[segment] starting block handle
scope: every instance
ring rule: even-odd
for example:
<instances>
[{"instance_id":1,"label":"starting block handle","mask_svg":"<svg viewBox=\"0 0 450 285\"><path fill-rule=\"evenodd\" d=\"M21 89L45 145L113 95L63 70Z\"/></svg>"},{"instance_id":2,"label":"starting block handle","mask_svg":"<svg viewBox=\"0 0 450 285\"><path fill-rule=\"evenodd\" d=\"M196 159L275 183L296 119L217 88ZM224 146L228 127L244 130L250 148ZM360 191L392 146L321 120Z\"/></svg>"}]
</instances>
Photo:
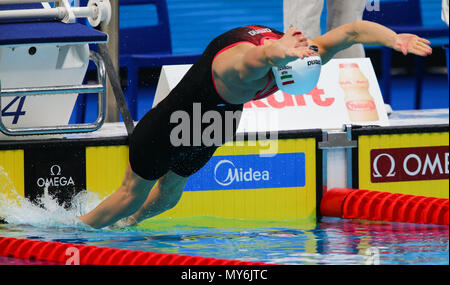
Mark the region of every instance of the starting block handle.
<instances>
[{"instance_id":1,"label":"starting block handle","mask_svg":"<svg viewBox=\"0 0 450 285\"><path fill-rule=\"evenodd\" d=\"M2 116L0 116L0 131L7 135L12 136L34 135L55 134L80 133L85 132L92 132L98 130L104 123L106 115L106 72L103 60L99 54L91 51L90 55L90 59L94 62L97 67L97 76L98 84L90 85L60 86L36 88L18 88L1 90L1 81L0 84L0 97L21 96L57 95L78 93L98 93L98 115L97 119L94 123L51 126L38 127L16 128L9 128L5 126L2 120ZM0 111L2 108L0 99Z\"/></svg>"},{"instance_id":2,"label":"starting block handle","mask_svg":"<svg viewBox=\"0 0 450 285\"><path fill-rule=\"evenodd\" d=\"M65 23L75 23L76 18L87 18L89 22L94 28L101 24L106 25L111 21L111 6L109 0L89 0L87 7L72 7L67 0L0 0L0 6L3 4L15 4L38 3L44 2L44 4L48 4L42 9L29 9L7 10L0 10L0 22L7 22L23 20L45 19L48 20L60 20ZM55 7L51 8L47 2L55 2Z\"/></svg>"},{"instance_id":3,"label":"starting block handle","mask_svg":"<svg viewBox=\"0 0 450 285\"><path fill-rule=\"evenodd\" d=\"M2 0L0 4L18 4L35 3L50 2L54 2L58 0Z\"/></svg>"}]
</instances>

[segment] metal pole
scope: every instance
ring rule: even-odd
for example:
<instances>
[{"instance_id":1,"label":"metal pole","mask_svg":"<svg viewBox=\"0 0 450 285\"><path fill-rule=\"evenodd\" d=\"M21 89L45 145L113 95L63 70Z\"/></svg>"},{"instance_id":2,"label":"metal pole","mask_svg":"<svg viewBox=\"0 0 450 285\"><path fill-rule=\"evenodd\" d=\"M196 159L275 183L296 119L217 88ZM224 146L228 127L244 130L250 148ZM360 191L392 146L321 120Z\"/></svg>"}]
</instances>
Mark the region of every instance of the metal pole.
<instances>
[{"instance_id":1,"label":"metal pole","mask_svg":"<svg viewBox=\"0 0 450 285\"><path fill-rule=\"evenodd\" d=\"M54 2L59 0L1 0L0 2L0 6L2 4L18 4L33 3L50 2Z\"/></svg>"},{"instance_id":2,"label":"metal pole","mask_svg":"<svg viewBox=\"0 0 450 285\"><path fill-rule=\"evenodd\" d=\"M0 11L0 22L6 22L18 20L37 19L57 20L61 20L65 18L67 14L66 8L61 7L45 9L30 9L14 10L10 10ZM71 10L77 18L83 18L94 17L98 13L98 9L94 7L93 8L87 7L75 7Z\"/></svg>"},{"instance_id":3,"label":"metal pole","mask_svg":"<svg viewBox=\"0 0 450 285\"><path fill-rule=\"evenodd\" d=\"M119 71L119 0L112 0L111 3L111 20L108 25L101 25L101 31L108 34L109 40L107 44L108 52L115 68L115 70ZM106 122L115 122L119 121L119 112L114 93L113 89L111 85L110 80L108 80L107 87L107 101Z\"/></svg>"},{"instance_id":4,"label":"metal pole","mask_svg":"<svg viewBox=\"0 0 450 285\"><path fill-rule=\"evenodd\" d=\"M78 93L99 93L104 92L104 86L101 84L92 84L90 85L73 85L63 86L41 87L21 88L5 89L0 92L0 97L13 97L20 96L53 95L67 94Z\"/></svg>"},{"instance_id":5,"label":"metal pole","mask_svg":"<svg viewBox=\"0 0 450 285\"><path fill-rule=\"evenodd\" d=\"M12 10L0 11L0 21L7 22L15 20L40 19L46 19L50 20L63 19L65 16L65 12L64 8L57 7L59 8L43 9L34 9Z\"/></svg>"}]
</instances>

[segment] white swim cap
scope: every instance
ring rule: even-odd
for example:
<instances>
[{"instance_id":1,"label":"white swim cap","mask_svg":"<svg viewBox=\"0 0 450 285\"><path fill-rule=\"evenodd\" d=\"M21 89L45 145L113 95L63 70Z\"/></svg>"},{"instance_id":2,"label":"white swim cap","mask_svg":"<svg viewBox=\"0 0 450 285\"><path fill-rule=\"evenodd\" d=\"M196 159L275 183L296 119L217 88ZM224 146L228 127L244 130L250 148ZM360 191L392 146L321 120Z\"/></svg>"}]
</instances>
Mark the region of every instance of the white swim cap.
<instances>
[{"instance_id":1,"label":"white swim cap","mask_svg":"<svg viewBox=\"0 0 450 285\"><path fill-rule=\"evenodd\" d=\"M283 67L274 67L272 68L278 88L284 92L293 95L298 95L307 94L316 87L320 77L322 62L320 56L310 56L312 57L307 57L293 61Z\"/></svg>"}]
</instances>

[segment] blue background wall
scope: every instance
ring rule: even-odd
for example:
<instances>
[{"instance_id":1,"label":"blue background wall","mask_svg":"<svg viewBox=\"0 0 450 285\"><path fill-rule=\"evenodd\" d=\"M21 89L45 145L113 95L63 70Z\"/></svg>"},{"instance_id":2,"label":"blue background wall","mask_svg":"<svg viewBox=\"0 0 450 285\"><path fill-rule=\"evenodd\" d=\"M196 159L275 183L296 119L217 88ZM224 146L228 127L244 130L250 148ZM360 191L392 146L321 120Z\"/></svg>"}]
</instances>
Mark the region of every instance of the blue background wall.
<instances>
[{"instance_id":1,"label":"blue background wall","mask_svg":"<svg viewBox=\"0 0 450 285\"><path fill-rule=\"evenodd\" d=\"M251 24L263 24L283 31L283 0L277 0L195 0L167 0L168 4L171 27L173 46L175 53L196 53L201 52L210 40L219 34L235 27ZM424 26L446 26L441 20L441 0L421 0L422 12L422 17ZM326 9L324 9L322 19L322 27L325 27L326 15ZM434 44L439 45L445 40L441 39L438 41L433 41ZM395 0L398 1L409 2L406 0Z\"/></svg>"},{"instance_id":2,"label":"blue background wall","mask_svg":"<svg viewBox=\"0 0 450 285\"><path fill-rule=\"evenodd\" d=\"M221 33L238 26L253 24L263 24L283 31L283 0L167 0L169 13L173 52L177 54L192 54L201 53L207 45L209 41ZM423 87L423 91L426 98L423 103L422 108L448 108L449 104L447 76L445 66L445 55L441 47L444 43L448 43L448 37L443 38L431 39L434 50L434 57L426 60L427 71ZM411 73L414 69L414 60L412 56L404 57L398 53L393 61L392 106L394 110L414 109L414 78ZM136 7L121 6L120 11L120 27L141 26L152 25L156 23L156 8L150 4ZM155 89L155 79L160 75L158 70L146 70L141 73L142 81L140 85L138 117L142 117L151 107ZM441 18L441 0L420 0L422 8L421 14L424 26L431 26L446 27ZM96 117L95 98L89 98L86 121L93 121ZM377 70L380 63L378 48L368 48L368 54ZM392 12L397 13L398 18L409 17L396 11L381 11L386 18ZM325 8L322 17L322 26L325 27L326 13ZM401 1L407 3L407 0L381 0L385 1Z\"/></svg>"}]
</instances>

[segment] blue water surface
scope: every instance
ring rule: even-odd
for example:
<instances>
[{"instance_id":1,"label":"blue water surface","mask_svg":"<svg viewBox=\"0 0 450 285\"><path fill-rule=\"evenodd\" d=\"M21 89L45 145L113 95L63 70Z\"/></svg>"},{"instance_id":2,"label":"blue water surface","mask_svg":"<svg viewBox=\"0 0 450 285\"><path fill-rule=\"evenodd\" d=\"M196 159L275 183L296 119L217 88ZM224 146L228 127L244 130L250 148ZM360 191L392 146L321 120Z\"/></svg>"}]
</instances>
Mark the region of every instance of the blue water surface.
<instances>
[{"instance_id":1,"label":"blue water surface","mask_svg":"<svg viewBox=\"0 0 450 285\"><path fill-rule=\"evenodd\" d=\"M39 228L23 225L0 225L0 236L84 244L106 247L208 257L263 262L274 264L305 265L360 265L369 264L392 265L449 265L449 231L447 226L411 224L357 220L347 220L335 218L324 218L318 223L310 221L268 222L260 223L204 217L191 218L153 219L144 222L139 226L126 229L88 231L70 228ZM9 258L0 258L0 264L34 264L29 261L22 261Z\"/></svg>"}]
</instances>

